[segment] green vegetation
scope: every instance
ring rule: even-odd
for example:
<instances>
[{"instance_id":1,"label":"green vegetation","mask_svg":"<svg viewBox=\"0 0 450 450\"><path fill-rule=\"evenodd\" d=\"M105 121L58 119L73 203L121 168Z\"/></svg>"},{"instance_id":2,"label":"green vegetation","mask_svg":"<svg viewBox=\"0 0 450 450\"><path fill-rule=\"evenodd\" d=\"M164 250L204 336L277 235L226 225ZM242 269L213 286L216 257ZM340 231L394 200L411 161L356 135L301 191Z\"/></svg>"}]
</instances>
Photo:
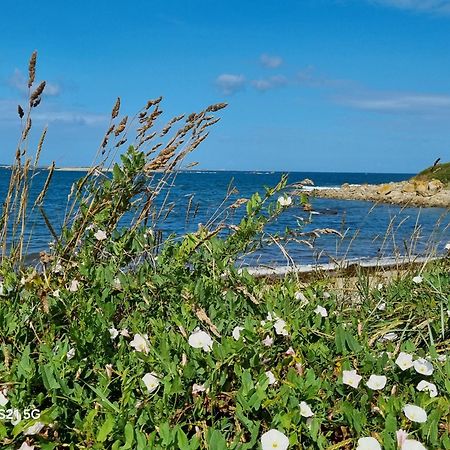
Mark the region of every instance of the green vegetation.
<instances>
[{"instance_id":1,"label":"green vegetation","mask_svg":"<svg viewBox=\"0 0 450 450\"><path fill-rule=\"evenodd\" d=\"M413 178L417 180L430 181L433 179L439 180L445 184L450 186L450 162L444 163L439 164L439 163L422 171Z\"/></svg>"},{"instance_id":2,"label":"green vegetation","mask_svg":"<svg viewBox=\"0 0 450 450\"><path fill-rule=\"evenodd\" d=\"M275 448L346 449L357 447L361 450L377 448L369 436L382 444L384 449L397 449L397 431L404 430L429 448L450 449L450 357L450 283L449 258L375 288L362 275L356 285L337 290L328 287L329 279L302 286L294 276L275 282L255 278L235 267L239 256L269 243L281 244L299 230L288 230L279 236L267 235L266 227L288 210L294 200L284 194L288 181L283 177L278 185L222 209L204 226L185 236L171 236L160 244L154 228L165 209L154 207L161 183L170 183L177 164L204 139L206 127L214 123L213 114L225 105L215 105L189 117L162 145L151 141L157 136L164 138L178 117L156 133L150 131L159 112L159 98L140 111L136 142L122 154L120 164L115 164L110 178L98 170L107 167L124 136L128 119L118 119L120 101L113 108L112 124L99 151L101 161L76 185L64 227L58 234L45 214L45 192L30 206L39 208L56 240L49 254L41 254L40 271L21 265L24 245L22 224L26 225L27 184L32 180L20 167L31 166L24 151L17 152L9 198L4 207L2 238L14 237L8 254L4 252L0 269L0 442L3 449L202 449L232 449ZM246 208L239 224L230 226L222 219L238 208ZM134 215L130 227L119 227L121 218L131 211Z\"/></svg>"}]
</instances>

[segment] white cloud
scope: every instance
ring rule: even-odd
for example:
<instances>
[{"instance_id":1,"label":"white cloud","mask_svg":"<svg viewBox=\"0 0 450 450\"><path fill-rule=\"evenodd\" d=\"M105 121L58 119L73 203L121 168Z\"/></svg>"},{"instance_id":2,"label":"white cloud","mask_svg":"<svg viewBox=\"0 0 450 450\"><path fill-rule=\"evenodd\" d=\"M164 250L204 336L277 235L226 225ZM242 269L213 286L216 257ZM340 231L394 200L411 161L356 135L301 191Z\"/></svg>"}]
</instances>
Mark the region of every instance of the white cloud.
<instances>
[{"instance_id":1,"label":"white cloud","mask_svg":"<svg viewBox=\"0 0 450 450\"><path fill-rule=\"evenodd\" d=\"M20 70L16 68L11 76L8 81L10 86L22 93L28 94L27 78L25 76ZM45 90L44 91L44 95L49 96L58 96L61 92L61 86L55 83L46 82ZM39 83L35 83L36 86Z\"/></svg>"},{"instance_id":2,"label":"white cloud","mask_svg":"<svg viewBox=\"0 0 450 450\"><path fill-rule=\"evenodd\" d=\"M243 75L229 74L220 74L216 79L216 85L224 95L230 95L244 88L245 86L245 78Z\"/></svg>"},{"instance_id":3,"label":"white cloud","mask_svg":"<svg viewBox=\"0 0 450 450\"><path fill-rule=\"evenodd\" d=\"M346 98L337 99L338 103L358 109L379 112L410 112L417 113L437 111L450 111L450 95L405 94L393 93L395 94L382 94L378 95L372 94L364 97Z\"/></svg>"},{"instance_id":4,"label":"white cloud","mask_svg":"<svg viewBox=\"0 0 450 450\"><path fill-rule=\"evenodd\" d=\"M278 75L267 78L254 80L251 83L253 87L260 91L267 91L271 89L284 86L288 84L288 80L285 76L281 75Z\"/></svg>"},{"instance_id":5,"label":"white cloud","mask_svg":"<svg viewBox=\"0 0 450 450\"><path fill-rule=\"evenodd\" d=\"M400 9L421 12L426 12L438 14L450 14L450 0L368 0L370 3L388 6Z\"/></svg>"},{"instance_id":6,"label":"white cloud","mask_svg":"<svg viewBox=\"0 0 450 450\"><path fill-rule=\"evenodd\" d=\"M273 69L274 68L278 68L283 63L283 59L279 56L274 55L262 54L260 58L260 61L263 66L269 68Z\"/></svg>"}]
</instances>

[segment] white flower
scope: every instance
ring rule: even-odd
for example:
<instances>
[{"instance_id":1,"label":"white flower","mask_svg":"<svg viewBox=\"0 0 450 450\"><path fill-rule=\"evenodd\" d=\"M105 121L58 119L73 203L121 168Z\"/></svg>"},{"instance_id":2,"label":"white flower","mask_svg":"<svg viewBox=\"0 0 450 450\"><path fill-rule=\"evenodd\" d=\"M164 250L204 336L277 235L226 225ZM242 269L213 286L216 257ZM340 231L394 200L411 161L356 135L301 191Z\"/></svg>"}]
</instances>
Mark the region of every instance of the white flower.
<instances>
[{"instance_id":1,"label":"white flower","mask_svg":"<svg viewBox=\"0 0 450 450\"><path fill-rule=\"evenodd\" d=\"M45 424L41 422L36 422L35 424L29 427L23 431L23 433L25 436L30 435L35 435L37 434L44 428Z\"/></svg>"},{"instance_id":2,"label":"white flower","mask_svg":"<svg viewBox=\"0 0 450 450\"><path fill-rule=\"evenodd\" d=\"M156 374L152 373L146 373L142 379L149 393L151 393L157 389L159 385L160 381Z\"/></svg>"},{"instance_id":3,"label":"white flower","mask_svg":"<svg viewBox=\"0 0 450 450\"><path fill-rule=\"evenodd\" d=\"M395 362L402 371L404 371L412 367L413 367L413 356L410 354L404 352L400 352Z\"/></svg>"},{"instance_id":4,"label":"white flower","mask_svg":"<svg viewBox=\"0 0 450 450\"><path fill-rule=\"evenodd\" d=\"M205 392L206 390L205 386L202 384L198 384L194 383L192 387L192 394L195 395L202 392Z\"/></svg>"},{"instance_id":5,"label":"white flower","mask_svg":"<svg viewBox=\"0 0 450 450\"><path fill-rule=\"evenodd\" d=\"M200 348L204 350L206 352L208 352L212 350L213 341L210 335L207 333L203 331L199 330L200 331L196 331L189 336L188 342L191 347L196 348Z\"/></svg>"},{"instance_id":6,"label":"white flower","mask_svg":"<svg viewBox=\"0 0 450 450\"><path fill-rule=\"evenodd\" d=\"M6 392L4 391L0 391L0 406L5 406L9 401L9 400L6 395Z\"/></svg>"},{"instance_id":7,"label":"white flower","mask_svg":"<svg viewBox=\"0 0 450 450\"><path fill-rule=\"evenodd\" d=\"M269 385L277 384L276 383L277 381L274 375L271 371L266 371L265 374L269 381Z\"/></svg>"},{"instance_id":8,"label":"white flower","mask_svg":"<svg viewBox=\"0 0 450 450\"><path fill-rule=\"evenodd\" d=\"M129 332L127 329L123 329L120 331L120 335L124 337L130 337Z\"/></svg>"},{"instance_id":9,"label":"white flower","mask_svg":"<svg viewBox=\"0 0 450 450\"><path fill-rule=\"evenodd\" d=\"M414 369L419 373L426 376L432 375L432 374L434 370L433 366L430 362L423 358L419 358L413 362Z\"/></svg>"},{"instance_id":10,"label":"white flower","mask_svg":"<svg viewBox=\"0 0 450 450\"><path fill-rule=\"evenodd\" d=\"M0 296L4 294L4 287L3 282L0 281Z\"/></svg>"},{"instance_id":11,"label":"white flower","mask_svg":"<svg viewBox=\"0 0 450 450\"><path fill-rule=\"evenodd\" d=\"M106 364L105 366L106 374L109 379L111 379L113 371L113 365L111 364Z\"/></svg>"},{"instance_id":12,"label":"white flower","mask_svg":"<svg viewBox=\"0 0 450 450\"><path fill-rule=\"evenodd\" d=\"M317 314L323 317L327 317L328 316L328 312L327 312L326 308L322 307L323 306L318 305L314 311Z\"/></svg>"},{"instance_id":13,"label":"white flower","mask_svg":"<svg viewBox=\"0 0 450 450\"><path fill-rule=\"evenodd\" d=\"M273 338L271 338L268 334L265 339L262 342L264 346L268 347L272 346L274 341Z\"/></svg>"},{"instance_id":14,"label":"white flower","mask_svg":"<svg viewBox=\"0 0 450 450\"><path fill-rule=\"evenodd\" d=\"M122 287L120 279L116 277L113 281L112 285L114 289L118 290Z\"/></svg>"},{"instance_id":15,"label":"white flower","mask_svg":"<svg viewBox=\"0 0 450 450\"><path fill-rule=\"evenodd\" d=\"M329 292L325 291L323 294L323 298L326 299L327 299L331 298L331 294Z\"/></svg>"},{"instance_id":16,"label":"white flower","mask_svg":"<svg viewBox=\"0 0 450 450\"><path fill-rule=\"evenodd\" d=\"M401 429L397 431L396 432L396 438L398 447L401 449L404 443L408 436L408 433L405 431Z\"/></svg>"},{"instance_id":17,"label":"white flower","mask_svg":"<svg viewBox=\"0 0 450 450\"><path fill-rule=\"evenodd\" d=\"M358 375L356 370L344 370L343 373L343 384L349 385L350 386L354 388L357 388L362 378L360 375Z\"/></svg>"},{"instance_id":18,"label":"white flower","mask_svg":"<svg viewBox=\"0 0 450 450\"><path fill-rule=\"evenodd\" d=\"M386 304L387 303L384 302L380 303L377 307L378 310L383 311L386 309Z\"/></svg>"},{"instance_id":19,"label":"white flower","mask_svg":"<svg viewBox=\"0 0 450 450\"><path fill-rule=\"evenodd\" d=\"M418 284L422 283L423 279L422 276L419 275L414 277L413 276L412 281L417 284Z\"/></svg>"},{"instance_id":20,"label":"white flower","mask_svg":"<svg viewBox=\"0 0 450 450\"><path fill-rule=\"evenodd\" d=\"M72 359L75 355L75 348L71 347L73 348L70 348L66 354L66 357L68 361Z\"/></svg>"},{"instance_id":21,"label":"white flower","mask_svg":"<svg viewBox=\"0 0 450 450\"><path fill-rule=\"evenodd\" d=\"M379 291L383 289L384 285L382 283L378 283L377 287L377 291L378 289Z\"/></svg>"},{"instance_id":22,"label":"white flower","mask_svg":"<svg viewBox=\"0 0 450 450\"><path fill-rule=\"evenodd\" d=\"M274 450L272 449L281 450L287 450L289 446L289 440L287 436L275 429L271 429L265 433L261 436L261 442L262 450Z\"/></svg>"},{"instance_id":23,"label":"white flower","mask_svg":"<svg viewBox=\"0 0 450 450\"><path fill-rule=\"evenodd\" d=\"M437 388L435 384L429 382L424 380L423 380L418 383L417 387L416 387L418 391L424 391L429 393L430 397L436 397L438 394Z\"/></svg>"},{"instance_id":24,"label":"white flower","mask_svg":"<svg viewBox=\"0 0 450 450\"><path fill-rule=\"evenodd\" d=\"M377 440L375 438L371 437L363 437L358 440L358 445L356 449L357 450L381 450L381 446Z\"/></svg>"},{"instance_id":25,"label":"white flower","mask_svg":"<svg viewBox=\"0 0 450 450\"><path fill-rule=\"evenodd\" d=\"M78 280L72 280L69 286L69 291L72 292L76 292L79 288L80 284Z\"/></svg>"},{"instance_id":26,"label":"white flower","mask_svg":"<svg viewBox=\"0 0 450 450\"><path fill-rule=\"evenodd\" d=\"M110 338L113 340L119 335L119 331L114 327L109 328L108 330L110 334Z\"/></svg>"},{"instance_id":27,"label":"white flower","mask_svg":"<svg viewBox=\"0 0 450 450\"><path fill-rule=\"evenodd\" d=\"M447 250L450 250L450 242L446 244L444 248Z\"/></svg>"},{"instance_id":28,"label":"white flower","mask_svg":"<svg viewBox=\"0 0 450 450\"><path fill-rule=\"evenodd\" d=\"M284 197L285 196L280 196L277 201L282 207L286 207L291 205L292 203L292 199L290 196Z\"/></svg>"},{"instance_id":29,"label":"white flower","mask_svg":"<svg viewBox=\"0 0 450 450\"><path fill-rule=\"evenodd\" d=\"M295 356L296 354L293 348L291 347L289 347L287 351L285 353L286 356Z\"/></svg>"},{"instance_id":30,"label":"white flower","mask_svg":"<svg viewBox=\"0 0 450 450\"><path fill-rule=\"evenodd\" d=\"M300 403L300 413L302 417L304 417L308 418L313 416L314 414L310 407L306 402L302 401Z\"/></svg>"},{"instance_id":31,"label":"white flower","mask_svg":"<svg viewBox=\"0 0 450 450\"><path fill-rule=\"evenodd\" d=\"M397 339L398 338L398 334L394 332L392 332L385 334L380 340L380 342L391 341L393 341Z\"/></svg>"},{"instance_id":32,"label":"white flower","mask_svg":"<svg viewBox=\"0 0 450 450\"><path fill-rule=\"evenodd\" d=\"M305 306L310 303L309 302L308 298L302 293L303 292L297 291L295 294L295 299L298 301L300 301L300 305L299 306L303 308Z\"/></svg>"},{"instance_id":33,"label":"white flower","mask_svg":"<svg viewBox=\"0 0 450 450\"><path fill-rule=\"evenodd\" d=\"M276 334L286 336L290 335L286 329L286 322L283 320L279 318L277 318L274 324L274 326Z\"/></svg>"},{"instance_id":34,"label":"white flower","mask_svg":"<svg viewBox=\"0 0 450 450\"><path fill-rule=\"evenodd\" d=\"M416 440L412 440L406 439L403 444L400 448L402 449L400 450L427 450L425 446L423 444Z\"/></svg>"},{"instance_id":35,"label":"white flower","mask_svg":"<svg viewBox=\"0 0 450 450\"><path fill-rule=\"evenodd\" d=\"M134 348L136 352L142 352L146 354L148 354L150 349L149 348L148 336L146 334L142 336L139 334L135 334L133 340L130 342L130 346Z\"/></svg>"},{"instance_id":36,"label":"white flower","mask_svg":"<svg viewBox=\"0 0 450 450\"><path fill-rule=\"evenodd\" d=\"M24 441L21 446L20 446L18 450L34 450L34 445L30 445L25 441Z\"/></svg>"},{"instance_id":37,"label":"white flower","mask_svg":"<svg viewBox=\"0 0 450 450\"><path fill-rule=\"evenodd\" d=\"M232 335L235 340L239 340L240 338L240 332L245 329L243 328L245 327L237 326L233 329L232 334Z\"/></svg>"},{"instance_id":38,"label":"white flower","mask_svg":"<svg viewBox=\"0 0 450 450\"><path fill-rule=\"evenodd\" d=\"M94 235L94 236L98 241L102 241L106 239L107 239L107 233L106 235L105 231L99 229Z\"/></svg>"},{"instance_id":39,"label":"white flower","mask_svg":"<svg viewBox=\"0 0 450 450\"><path fill-rule=\"evenodd\" d=\"M437 360L442 363L445 363L447 359L447 355L445 354L440 354L439 356L438 354Z\"/></svg>"},{"instance_id":40,"label":"white flower","mask_svg":"<svg viewBox=\"0 0 450 450\"><path fill-rule=\"evenodd\" d=\"M403 409L403 411L406 417L410 420L414 422L422 423L426 422L427 418L427 414L425 410L424 409L420 407L415 405L407 404Z\"/></svg>"},{"instance_id":41,"label":"white flower","mask_svg":"<svg viewBox=\"0 0 450 450\"><path fill-rule=\"evenodd\" d=\"M55 289L57 290L53 291L53 296L56 298L60 298L60 291L59 289Z\"/></svg>"},{"instance_id":42,"label":"white flower","mask_svg":"<svg viewBox=\"0 0 450 450\"><path fill-rule=\"evenodd\" d=\"M383 390L386 385L387 381L387 377L383 375L377 375L371 374L373 375L370 375L369 379L366 384L371 390Z\"/></svg>"}]
</instances>

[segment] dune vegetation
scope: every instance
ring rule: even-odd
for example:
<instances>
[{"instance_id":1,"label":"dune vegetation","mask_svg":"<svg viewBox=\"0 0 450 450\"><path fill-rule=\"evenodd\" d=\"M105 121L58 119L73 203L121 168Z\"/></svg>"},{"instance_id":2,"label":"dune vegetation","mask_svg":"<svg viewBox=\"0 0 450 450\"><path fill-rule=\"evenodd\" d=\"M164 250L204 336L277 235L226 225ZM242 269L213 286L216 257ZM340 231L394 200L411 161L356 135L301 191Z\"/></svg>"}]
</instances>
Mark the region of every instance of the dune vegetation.
<instances>
[{"instance_id":1,"label":"dune vegetation","mask_svg":"<svg viewBox=\"0 0 450 450\"><path fill-rule=\"evenodd\" d=\"M27 110L19 108L23 131L11 173L11 182L0 223L2 250L0 270L0 442L3 449L259 449L450 449L450 261L447 257L375 284L362 274L355 283L336 288L326 276L303 284L294 274L279 280L258 279L235 265L240 255L267 245L295 238L301 230L288 230L278 235L269 235L266 227L298 202L286 194L287 180L284 176L277 186L223 208L209 223L184 236L170 236L161 243L154 230L165 209L154 205L163 183L175 182L174 175L186 157L204 140L224 104L213 105L200 112L177 117L159 126L161 98L149 101L133 120L120 116L120 99L114 106L109 127L91 170L74 185L63 229L55 229L45 211L45 195L52 176L52 168L39 198L30 200L27 194L44 141L45 132L34 155L27 146L33 109L38 107L45 84L35 87L36 54L32 55L29 70L30 101ZM43 253L37 268L23 265L25 253L24 233L30 208L42 213L55 239L51 249ZM222 219L239 207L246 211L240 223L231 225ZM121 219L132 212L130 225L121 227ZM108 176L102 169L112 168Z\"/></svg>"}]
</instances>

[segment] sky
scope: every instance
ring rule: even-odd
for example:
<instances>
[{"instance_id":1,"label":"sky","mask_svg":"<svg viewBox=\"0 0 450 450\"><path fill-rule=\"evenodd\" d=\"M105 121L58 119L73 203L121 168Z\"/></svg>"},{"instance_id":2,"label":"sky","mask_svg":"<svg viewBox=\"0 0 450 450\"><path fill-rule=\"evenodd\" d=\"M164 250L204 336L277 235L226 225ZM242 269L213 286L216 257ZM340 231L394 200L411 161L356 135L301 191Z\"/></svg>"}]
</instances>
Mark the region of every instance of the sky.
<instances>
[{"instance_id":1,"label":"sky","mask_svg":"<svg viewBox=\"0 0 450 450\"><path fill-rule=\"evenodd\" d=\"M433 163L437 157L450 161L450 0L223 0L135 0L127 3L111 0L64 2L53 0L42 1L3 2L0 23L0 164L11 164L19 136L20 125L16 105L25 103L28 60L33 50L38 50L37 80L47 80L46 94L33 116L34 133L29 146L34 145L43 127L49 125L41 162L48 165L54 159L58 166L82 166L90 164L108 126L110 112L118 95L122 100L122 113L132 115L151 98L163 96L162 109L167 120L176 115L200 110L212 103L227 102L228 107L220 112L221 120L211 130L211 135L196 151L194 157L201 169L295 171L382 172L413 173Z\"/></svg>"}]
</instances>

